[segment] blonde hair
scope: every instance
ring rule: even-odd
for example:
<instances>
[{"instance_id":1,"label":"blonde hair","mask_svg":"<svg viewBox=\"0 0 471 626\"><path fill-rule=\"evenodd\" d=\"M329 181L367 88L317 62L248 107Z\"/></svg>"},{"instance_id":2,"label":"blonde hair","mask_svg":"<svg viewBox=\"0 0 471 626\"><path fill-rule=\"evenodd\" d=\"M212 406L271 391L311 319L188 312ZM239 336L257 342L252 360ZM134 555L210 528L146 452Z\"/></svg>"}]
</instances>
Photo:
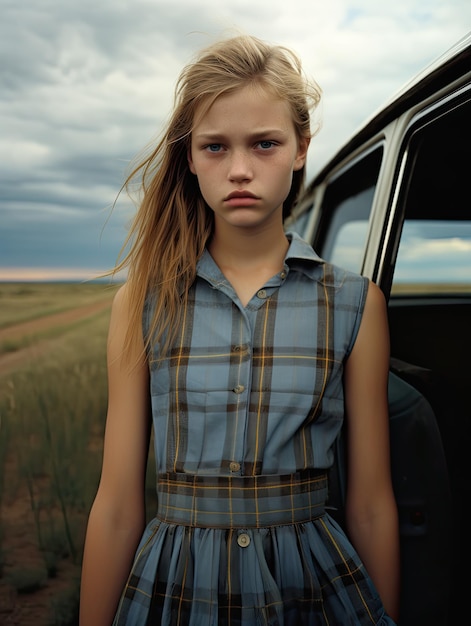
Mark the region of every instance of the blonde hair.
<instances>
[{"instance_id":1,"label":"blonde hair","mask_svg":"<svg viewBox=\"0 0 471 626\"><path fill-rule=\"evenodd\" d=\"M310 114L320 101L321 91L315 82L306 80L303 74L300 61L292 51L282 46L272 46L252 36L240 35L214 44L200 52L195 61L185 66L176 83L174 109L162 138L153 151L134 167L123 186L128 192L138 178L142 197L114 272L127 268L131 310L126 346L129 350L142 326L142 314L147 294L152 291L158 294L146 346L153 340L162 341L164 352L168 349L189 289L196 275L196 264L211 236L213 225L213 214L202 198L196 177L190 172L187 157L196 116L200 119L220 95L229 93L249 84L261 86L289 104L298 138L312 136ZM283 218L288 216L304 183L305 167L294 173L292 186L283 206Z\"/></svg>"}]
</instances>

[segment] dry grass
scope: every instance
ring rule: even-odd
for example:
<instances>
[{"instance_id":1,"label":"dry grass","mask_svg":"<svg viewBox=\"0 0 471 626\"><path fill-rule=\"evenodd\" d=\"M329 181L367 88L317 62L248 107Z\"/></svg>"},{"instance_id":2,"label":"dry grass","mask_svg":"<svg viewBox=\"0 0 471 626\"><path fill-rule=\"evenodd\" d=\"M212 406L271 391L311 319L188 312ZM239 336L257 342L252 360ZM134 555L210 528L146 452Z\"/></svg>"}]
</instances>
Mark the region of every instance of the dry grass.
<instances>
[{"instance_id":1,"label":"dry grass","mask_svg":"<svg viewBox=\"0 0 471 626\"><path fill-rule=\"evenodd\" d=\"M102 285L0 285L2 333L20 320L43 319L53 314L103 300L106 307L95 314L69 324L55 325L40 336L30 335L27 357L0 378L0 623L13 626L33 624L37 626L77 624L78 581L86 520L99 478L104 422L107 401L105 348L111 298L114 290Z\"/></svg>"},{"instance_id":2,"label":"dry grass","mask_svg":"<svg viewBox=\"0 0 471 626\"><path fill-rule=\"evenodd\" d=\"M444 296L442 295L451 296L455 295L460 296L471 293L471 282L467 283L455 283L451 282L447 283L393 283L392 289L391 291L392 295L423 296Z\"/></svg>"}]
</instances>

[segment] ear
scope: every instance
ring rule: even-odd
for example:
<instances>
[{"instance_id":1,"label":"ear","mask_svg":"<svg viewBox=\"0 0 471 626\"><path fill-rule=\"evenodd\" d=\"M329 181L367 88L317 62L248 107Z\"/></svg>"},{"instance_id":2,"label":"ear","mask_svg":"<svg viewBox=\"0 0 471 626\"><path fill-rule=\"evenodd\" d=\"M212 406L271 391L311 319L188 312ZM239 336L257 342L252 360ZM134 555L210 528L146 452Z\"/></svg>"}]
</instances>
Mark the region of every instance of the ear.
<instances>
[{"instance_id":1,"label":"ear","mask_svg":"<svg viewBox=\"0 0 471 626\"><path fill-rule=\"evenodd\" d=\"M299 171L304 166L306 162L307 154L310 143L310 137L302 137L298 139L298 148L296 157L294 163L293 167L293 171Z\"/></svg>"},{"instance_id":2,"label":"ear","mask_svg":"<svg viewBox=\"0 0 471 626\"><path fill-rule=\"evenodd\" d=\"M187 152L187 159L189 168L191 173L196 175L196 173L192 159L191 150L191 146L189 146Z\"/></svg>"}]
</instances>

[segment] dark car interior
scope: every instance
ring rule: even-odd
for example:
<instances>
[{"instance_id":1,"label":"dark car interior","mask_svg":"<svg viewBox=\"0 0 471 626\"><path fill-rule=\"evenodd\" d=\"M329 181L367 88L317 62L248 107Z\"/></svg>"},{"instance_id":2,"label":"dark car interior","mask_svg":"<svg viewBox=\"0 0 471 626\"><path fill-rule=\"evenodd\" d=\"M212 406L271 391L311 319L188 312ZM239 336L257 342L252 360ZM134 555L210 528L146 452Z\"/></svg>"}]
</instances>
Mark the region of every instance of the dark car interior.
<instances>
[{"instance_id":1,"label":"dark car interior","mask_svg":"<svg viewBox=\"0 0 471 626\"><path fill-rule=\"evenodd\" d=\"M389 301L389 318L392 355L396 360L396 373L414 386L429 402L437 421L444 449L451 493L452 528L440 527L433 546L443 545L445 535L449 533L450 568L448 585L450 596L448 620L440 623L458 624L463 617L459 608L465 590L462 575L462 541L466 534L464 509L470 492L466 465L469 452L469 424L471 416L471 406L469 401L471 334L471 265L455 265L450 268L449 284L444 290L437 280L435 294L432 287L429 293L408 297L392 294ZM436 223L443 233L450 227L457 233L453 243L458 247L471 246L471 204L469 199L471 151L470 103L465 100L411 136L408 148L413 161L409 180L403 195L404 224L408 221ZM429 470L434 466L429 462L425 467Z\"/></svg>"}]
</instances>

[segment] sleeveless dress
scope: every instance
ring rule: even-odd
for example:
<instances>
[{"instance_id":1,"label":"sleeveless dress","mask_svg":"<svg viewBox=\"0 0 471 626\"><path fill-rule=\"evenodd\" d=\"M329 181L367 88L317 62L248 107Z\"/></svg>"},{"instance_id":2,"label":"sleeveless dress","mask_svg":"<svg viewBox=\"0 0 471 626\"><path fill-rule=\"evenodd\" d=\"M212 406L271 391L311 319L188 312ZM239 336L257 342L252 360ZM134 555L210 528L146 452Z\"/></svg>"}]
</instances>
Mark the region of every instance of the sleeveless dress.
<instances>
[{"instance_id":1,"label":"sleeveless dress","mask_svg":"<svg viewBox=\"0 0 471 626\"><path fill-rule=\"evenodd\" d=\"M144 532L114 620L114 626L302 626L393 625L359 557L343 531L324 509L328 494L327 471L333 462L333 445L343 423L343 363L354 345L366 297L367 279L323 262L296 233L287 233L290 244L283 270L264 285L244 308L207 250L198 263L197 274L171 353L163 359L156 344L149 356L157 480L158 511ZM148 332L154 300L149 297L143 314L144 333Z\"/></svg>"}]
</instances>

